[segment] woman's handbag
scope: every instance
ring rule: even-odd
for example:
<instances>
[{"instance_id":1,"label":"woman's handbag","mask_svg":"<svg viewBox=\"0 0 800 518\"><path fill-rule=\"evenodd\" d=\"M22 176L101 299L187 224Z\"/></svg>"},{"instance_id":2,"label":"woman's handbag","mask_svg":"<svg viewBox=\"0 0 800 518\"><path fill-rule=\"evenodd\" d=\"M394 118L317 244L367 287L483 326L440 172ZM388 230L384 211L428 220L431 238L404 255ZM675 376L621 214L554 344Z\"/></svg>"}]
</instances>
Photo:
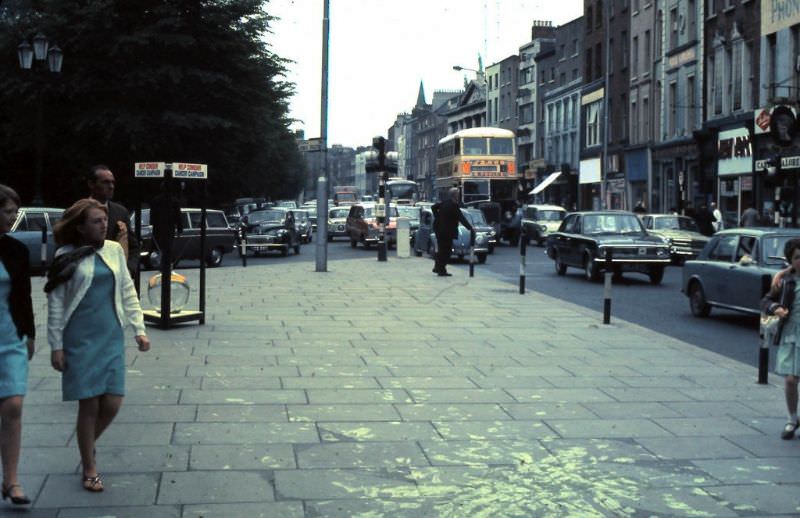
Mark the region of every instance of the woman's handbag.
<instances>
[{"instance_id":1,"label":"woman's handbag","mask_svg":"<svg viewBox=\"0 0 800 518\"><path fill-rule=\"evenodd\" d=\"M781 318L776 315L769 315L762 313L760 317L760 328L759 335L766 341L774 345L778 345L774 339L780 328Z\"/></svg>"}]
</instances>

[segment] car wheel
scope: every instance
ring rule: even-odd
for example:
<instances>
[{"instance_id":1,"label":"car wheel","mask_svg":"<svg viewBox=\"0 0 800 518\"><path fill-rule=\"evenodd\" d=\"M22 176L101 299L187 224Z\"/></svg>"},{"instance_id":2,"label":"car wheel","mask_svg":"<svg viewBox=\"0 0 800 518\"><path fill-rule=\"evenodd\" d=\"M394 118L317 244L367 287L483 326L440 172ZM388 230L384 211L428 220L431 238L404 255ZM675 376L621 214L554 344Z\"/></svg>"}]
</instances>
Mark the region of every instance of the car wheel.
<instances>
[{"instance_id":1,"label":"car wheel","mask_svg":"<svg viewBox=\"0 0 800 518\"><path fill-rule=\"evenodd\" d=\"M327 237L327 241L329 242L333 242L333 237L332 235L328 235Z\"/></svg>"},{"instance_id":2,"label":"car wheel","mask_svg":"<svg viewBox=\"0 0 800 518\"><path fill-rule=\"evenodd\" d=\"M224 254L224 250L218 247L212 249L207 256L206 261L207 266L212 267L219 267L222 263Z\"/></svg>"},{"instance_id":3,"label":"car wheel","mask_svg":"<svg viewBox=\"0 0 800 518\"><path fill-rule=\"evenodd\" d=\"M543 239L537 239L537 244L539 247L543 247L544 245L545 240Z\"/></svg>"},{"instance_id":4,"label":"car wheel","mask_svg":"<svg viewBox=\"0 0 800 518\"><path fill-rule=\"evenodd\" d=\"M488 253L491 254L494 252L494 245L489 245L488 248Z\"/></svg>"},{"instance_id":5,"label":"car wheel","mask_svg":"<svg viewBox=\"0 0 800 518\"><path fill-rule=\"evenodd\" d=\"M593 282L598 280L600 276L599 268L596 263L593 259L589 253L585 257L584 262L585 276L587 280Z\"/></svg>"},{"instance_id":6,"label":"car wheel","mask_svg":"<svg viewBox=\"0 0 800 518\"><path fill-rule=\"evenodd\" d=\"M367 241L366 242L365 236L362 235L360 238L361 241L365 250L369 250L371 246Z\"/></svg>"},{"instance_id":7,"label":"car wheel","mask_svg":"<svg viewBox=\"0 0 800 518\"><path fill-rule=\"evenodd\" d=\"M556 254L554 258L554 264L556 273L560 276L564 276L567 270L567 265L561 262L560 258L558 254Z\"/></svg>"},{"instance_id":8,"label":"car wheel","mask_svg":"<svg viewBox=\"0 0 800 518\"><path fill-rule=\"evenodd\" d=\"M482 253L481 254L477 254L478 263L480 264L484 264L486 263L487 255L488 254Z\"/></svg>"},{"instance_id":9,"label":"car wheel","mask_svg":"<svg viewBox=\"0 0 800 518\"><path fill-rule=\"evenodd\" d=\"M702 286L697 282L693 282L689 290L689 295L690 309L693 316L700 318L706 317L710 314L711 306L707 303Z\"/></svg>"},{"instance_id":10,"label":"car wheel","mask_svg":"<svg viewBox=\"0 0 800 518\"><path fill-rule=\"evenodd\" d=\"M652 266L648 275L650 279L651 284L658 285L662 282L664 274L664 270L665 270L663 266Z\"/></svg>"}]
</instances>

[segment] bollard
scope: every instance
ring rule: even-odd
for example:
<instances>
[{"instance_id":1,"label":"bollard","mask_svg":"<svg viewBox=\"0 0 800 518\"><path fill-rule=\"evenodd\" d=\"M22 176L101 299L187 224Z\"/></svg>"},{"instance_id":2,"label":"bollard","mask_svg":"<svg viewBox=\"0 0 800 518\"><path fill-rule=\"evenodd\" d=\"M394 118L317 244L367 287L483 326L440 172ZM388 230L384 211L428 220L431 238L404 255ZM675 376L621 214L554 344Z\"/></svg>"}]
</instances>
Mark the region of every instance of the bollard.
<instances>
[{"instance_id":1,"label":"bollard","mask_svg":"<svg viewBox=\"0 0 800 518\"><path fill-rule=\"evenodd\" d=\"M396 254L398 258L410 258L410 219L403 217L398 217L396 220Z\"/></svg>"},{"instance_id":2,"label":"bollard","mask_svg":"<svg viewBox=\"0 0 800 518\"><path fill-rule=\"evenodd\" d=\"M47 243L48 239L46 226L43 226L41 230L41 241L40 258L42 270L42 275L46 277L47 271L46 272L47 253Z\"/></svg>"},{"instance_id":3,"label":"bollard","mask_svg":"<svg viewBox=\"0 0 800 518\"><path fill-rule=\"evenodd\" d=\"M765 333L762 339L759 350L758 371L758 384L768 384L768 375L769 353L769 343L774 337Z\"/></svg>"},{"instance_id":4,"label":"bollard","mask_svg":"<svg viewBox=\"0 0 800 518\"><path fill-rule=\"evenodd\" d=\"M247 268L247 252L246 248L247 246L246 227L240 226L239 230L240 238L240 256L242 260L242 266Z\"/></svg>"},{"instance_id":5,"label":"bollard","mask_svg":"<svg viewBox=\"0 0 800 518\"><path fill-rule=\"evenodd\" d=\"M519 284L519 294L525 294L525 279L526 263L527 241L527 235L525 232L524 226L521 226L519 239L520 251L520 268L519 275L520 273Z\"/></svg>"},{"instance_id":6,"label":"bollard","mask_svg":"<svg viewBox=\"0 0 800 518\"><path fill-rule=\"evenodd\" d=\"M608 248L605 254L605 266L604 289L604 299L603 322L604 326L610 324L611 304L611 295L613 271L612 258L612 249Z\"/></svg>"},{"instance_id":7,"label":"bollard","mask_svg":"<svg viewBox=\"0 0 800 518\"><path fill-rule=\"evenodd\" d=\"M470 232L470 258L469 273L469 277L474 277L474 273L475 257L474 251L476 238L476 233L473 228Z\"/></svg>"}]
</instances>

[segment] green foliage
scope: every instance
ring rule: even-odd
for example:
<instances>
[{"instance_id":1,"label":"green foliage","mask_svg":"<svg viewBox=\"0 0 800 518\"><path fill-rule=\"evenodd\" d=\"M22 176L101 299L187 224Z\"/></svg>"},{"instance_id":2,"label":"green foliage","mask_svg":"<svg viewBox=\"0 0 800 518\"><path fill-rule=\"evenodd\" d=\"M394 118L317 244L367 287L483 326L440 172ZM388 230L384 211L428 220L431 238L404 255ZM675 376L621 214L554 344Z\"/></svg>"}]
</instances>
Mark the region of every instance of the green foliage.
<instances>
[{"instance_id":1,"label":"green foliage","mask_svg":"<svg viewBox=\"0 0 800 518\"><path fill-rule=\"evenodd\" d=\"M132 203L141 184L131 178L134 161L178 161L208 163L212 202L221 203L239 196L293 197L301 188L304 164L289 128L288 103L293 87L283 79L287 61L272 53L268 44L271 19L262 0L6 0L0 3L0 181L16 187L27 201L32 197L36 126L36 102L44 103L44 197L47 204L62 206L86 194L82 174L93 163L108 163L118 178L117 198ZM16 60L16 45L40 31L65 52L62 73L51 74L42 63L34 63L36 70L20 71Z\"/></svg>"}]
</instances>

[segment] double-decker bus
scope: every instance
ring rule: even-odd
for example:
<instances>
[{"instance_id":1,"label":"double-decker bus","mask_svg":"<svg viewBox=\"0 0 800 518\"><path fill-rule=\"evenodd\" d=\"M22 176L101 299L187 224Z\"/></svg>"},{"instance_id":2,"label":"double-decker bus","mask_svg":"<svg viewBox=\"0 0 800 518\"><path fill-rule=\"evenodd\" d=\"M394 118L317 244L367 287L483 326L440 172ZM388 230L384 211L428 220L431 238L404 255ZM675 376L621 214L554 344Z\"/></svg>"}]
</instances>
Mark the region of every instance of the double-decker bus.
<instances>
[{"instance_id":1,"label":"double-decker bus","mask_svg":"<svg viewBox=\"0 0 800 518\"><path fill-rule=\"evenodd\" d=\"M459 188L462 204L480 208L491 225L496 227L499 236L506 236L511 243L515 234L517 207L517 194L520 177L515 162L515 135L513 131L491 127L476 127L458 131L441 139L437 148L437 174L435 186L443 200L442 192L453 187Z\"/></svg>"},{"instance_id":2,"label":"double-decker bus","mask_svg":"<svg viewBox=\"0 0 800 518\"><path fill-rule=\"evenodd\" d=\"M414 204L419 199L418 186L416 182L399 177L389 177L386 183L386 188L390 194L390 198L392 202L401 205L407 205Z\"/></svg>"}]
</instances>

